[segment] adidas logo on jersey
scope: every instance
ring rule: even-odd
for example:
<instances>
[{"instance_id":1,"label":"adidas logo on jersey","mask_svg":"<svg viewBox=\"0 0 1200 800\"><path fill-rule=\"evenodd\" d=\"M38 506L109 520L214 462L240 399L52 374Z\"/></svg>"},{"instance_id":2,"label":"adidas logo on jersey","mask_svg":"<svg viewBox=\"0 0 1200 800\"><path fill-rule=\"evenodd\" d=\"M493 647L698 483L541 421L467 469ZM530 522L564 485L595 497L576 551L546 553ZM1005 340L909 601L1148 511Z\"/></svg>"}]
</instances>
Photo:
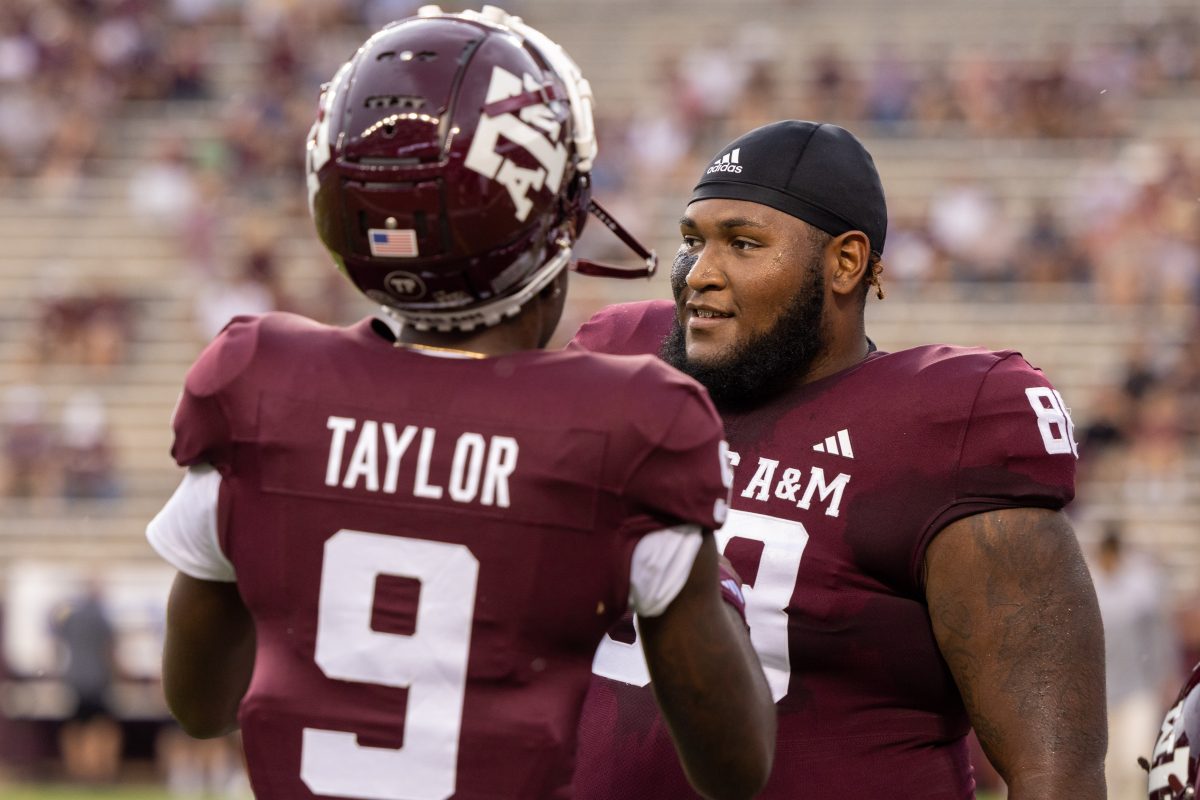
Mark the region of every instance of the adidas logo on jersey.
<instances>
[{"instance_id":1,"label":"adidas logo on jersey","mask_svg":"<svg viewBox=\"0 0 1200 800\"><path fill-rule=\"evenodd\" d=\"M741 173L743 168L739 163L740 148L735 148L730 152L719 158L707 169L706 174L710 174L718 172L722 172Z\"/></svg>"},{"instance_id":2,"label":"adidas logo on jersey","mask_svg":"<svg viewBox=\"0 0 1200 800\"><path fill-rule=\"evenodd\" d=\"M835 435L827 437L824 441L814 445L812 449L817 452L827 453L853 459L854 455L850 440L849 434L847 429L841 429Z\"/></svg>"}]
</instances>

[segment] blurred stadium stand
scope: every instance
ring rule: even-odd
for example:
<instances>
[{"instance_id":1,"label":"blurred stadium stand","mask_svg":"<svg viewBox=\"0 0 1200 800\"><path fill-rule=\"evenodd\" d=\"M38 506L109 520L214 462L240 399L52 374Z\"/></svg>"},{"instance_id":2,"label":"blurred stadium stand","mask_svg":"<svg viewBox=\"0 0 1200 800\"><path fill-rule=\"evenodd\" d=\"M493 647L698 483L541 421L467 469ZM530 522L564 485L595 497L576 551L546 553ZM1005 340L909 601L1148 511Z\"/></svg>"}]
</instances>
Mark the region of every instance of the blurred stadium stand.
<instances>
[{"instance_id":1,"label":"blurred stadium stand","mask_svg":"<svg viewBox=\"0 0 1200 800\"><path fill-rule=\"evenodd\" d=\"M754 125L783 116L835 120L862 135L880 167L893 217L884 277L887 300L868 302L868 330L883 350L937 341L1018 349L1049 374L1074 410L1078 440L1086 429L1079 497L1072 510L1085 546L1095 541L1106 521L1123 521L1130 541L1156 555L1168 569L1171 593L1184 613L1200 594L1200 235L1200 14L1195 3L1166 0L933 0L900 4L875 0L747 0L734 6L703 0L523 0L510 6L573 53L596 91L601 140L596 196L669 259L676 245L675 221L697 175L723 142ZM8 717L55 719L66 707L52 686L56 661L40 610L67 596L83 571L101 573L128 628L128 689L154 680L143 665L157 646L145 620L166 575L143 540L143 529L180 478L169 457L169 419L184 373L222 314L233 308L284 307L328 321L348 321L370 310L338 279L310 229L301 166L304 136L318 88L377 21L418 3L372 2L15 0L0 15L0 146L0 400L6 437L36 417L47 431L45 476L22 484L10 454L0 519L0 599L5 611L1 709ZM57 423L71 398L86 389L101 398L112 451L113 490L100 497L66 493ZM577 279L559 341L601 304L669 294L662 274L649 283ZM52 348L54 310L119 297L122 321L77 345ZM119 712L130 718L161 717L163 708L127 690ZM590 255L625 257L597 224L582 242ZM145 590L138 606L120 588L132 574ZM1200 649L1200 631L1192 621L1189 648Z\"/></svg>"}]
</instances>

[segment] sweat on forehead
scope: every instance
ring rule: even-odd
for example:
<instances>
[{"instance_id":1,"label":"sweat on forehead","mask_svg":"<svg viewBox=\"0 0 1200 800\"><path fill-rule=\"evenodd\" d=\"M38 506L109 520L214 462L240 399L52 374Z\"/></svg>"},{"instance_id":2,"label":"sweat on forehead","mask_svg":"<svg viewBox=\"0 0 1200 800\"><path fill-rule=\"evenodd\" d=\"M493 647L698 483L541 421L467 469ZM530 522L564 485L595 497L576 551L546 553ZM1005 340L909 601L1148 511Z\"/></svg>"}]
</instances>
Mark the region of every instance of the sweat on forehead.
<instances>
[{"instance_id":1,"label":"sweat on forehead","mask_svg":"<svg viewBox=\"0 0 1200 800\"><path fill-rule=\"evenodd\" d=\"M823 241L830 235L806 221L770 206L746 201L721 198L710 198L692 202L678 223L682 232L702 230L729 235L746 234L754 236L773 235L777 237L781 235L813 241L819 238Z\"/></svg>"},{"instance_id":2,"label":"sweat on forehead","mask_svg":"<svg viewBox=\"0 0 1200 800\"><path fill-rule=\"evenodd\" d=\"M702 174L689 201L689 205L703 199L735 199L761 204L798 218L833 236L859 229L869 238L872 252L882 254L886 236L887 210L882 186L870 154L852 133L834 125L788 119L757 128L728 144Z\"/></svg>"}]
</instances>

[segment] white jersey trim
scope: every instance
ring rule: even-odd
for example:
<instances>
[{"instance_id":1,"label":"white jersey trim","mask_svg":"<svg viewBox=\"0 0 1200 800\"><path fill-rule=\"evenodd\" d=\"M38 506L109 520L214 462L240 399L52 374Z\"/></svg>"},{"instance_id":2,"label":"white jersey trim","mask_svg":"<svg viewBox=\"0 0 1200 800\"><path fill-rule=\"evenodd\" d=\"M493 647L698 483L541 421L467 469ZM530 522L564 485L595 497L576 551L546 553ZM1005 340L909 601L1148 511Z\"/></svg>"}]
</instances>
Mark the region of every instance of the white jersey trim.
<instances>
[{"instance_id":1,"label":"white jersey trim","mask_svg":"<svg viewBox=\"0 0 1200 800\"><path fill-rule=\"evenodd\" d=\"M147 526L146 533L149 543L162 558L181 572L197 579L233 583L236 579L235 568L220 549L217 528L217 507L221 478L220 473L210 465L203 464L189 468L177 489L162 509Z\"/></svg>"},{"instance_id":2,"label":"white jersey trim","mask_svg":"<svg viewBox=\"0 0 1200 800\"><path fill-rule=\"evenodd\" d=\"M634 548L630 572L630 602L638 615L653 618L662 614L682 589L691 573L695 558L702 543L702 533L699 525L682 525L645 534Z\"/></svg>"}]
</instances>

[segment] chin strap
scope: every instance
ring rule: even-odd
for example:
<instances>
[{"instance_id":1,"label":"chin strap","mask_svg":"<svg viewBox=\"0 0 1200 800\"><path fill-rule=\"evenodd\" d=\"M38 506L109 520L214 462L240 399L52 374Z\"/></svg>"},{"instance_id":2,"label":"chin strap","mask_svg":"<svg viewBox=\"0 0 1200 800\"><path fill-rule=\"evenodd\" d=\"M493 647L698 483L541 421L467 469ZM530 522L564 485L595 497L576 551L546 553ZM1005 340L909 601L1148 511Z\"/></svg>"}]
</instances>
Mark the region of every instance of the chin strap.
<instances>
[{"instance_id":1,"label":"chin strap","mask_svg":"<svg viewBox=\"0 0 1200 800\"><path fill-rule=\"evenodd\" d=\"M458 330L467 331L489 327L520 313L523 305L549 284L568 265L572 251L569 240L561 239L556 244L558 251L516 292L465 309L430 311L403 310L387 306L382 307L390 316L418 330L434 330L444 332Z\"/></svg>"},{"instance_id":2,"label":"chin strap","mask_svg":"<svg viewBox=\"0 0 1200 800\"><path fill-rule=\"evenodd\" d=\"M658 259L655 252L646 248L595 200L591 199L587 209L622 241L644 260L644 267L627 268L606 265L584 259L577 260L571 269L582 275L625 279L640 278L650 278L655 274L658 264Z\"/></svg>"}]
</instances>

